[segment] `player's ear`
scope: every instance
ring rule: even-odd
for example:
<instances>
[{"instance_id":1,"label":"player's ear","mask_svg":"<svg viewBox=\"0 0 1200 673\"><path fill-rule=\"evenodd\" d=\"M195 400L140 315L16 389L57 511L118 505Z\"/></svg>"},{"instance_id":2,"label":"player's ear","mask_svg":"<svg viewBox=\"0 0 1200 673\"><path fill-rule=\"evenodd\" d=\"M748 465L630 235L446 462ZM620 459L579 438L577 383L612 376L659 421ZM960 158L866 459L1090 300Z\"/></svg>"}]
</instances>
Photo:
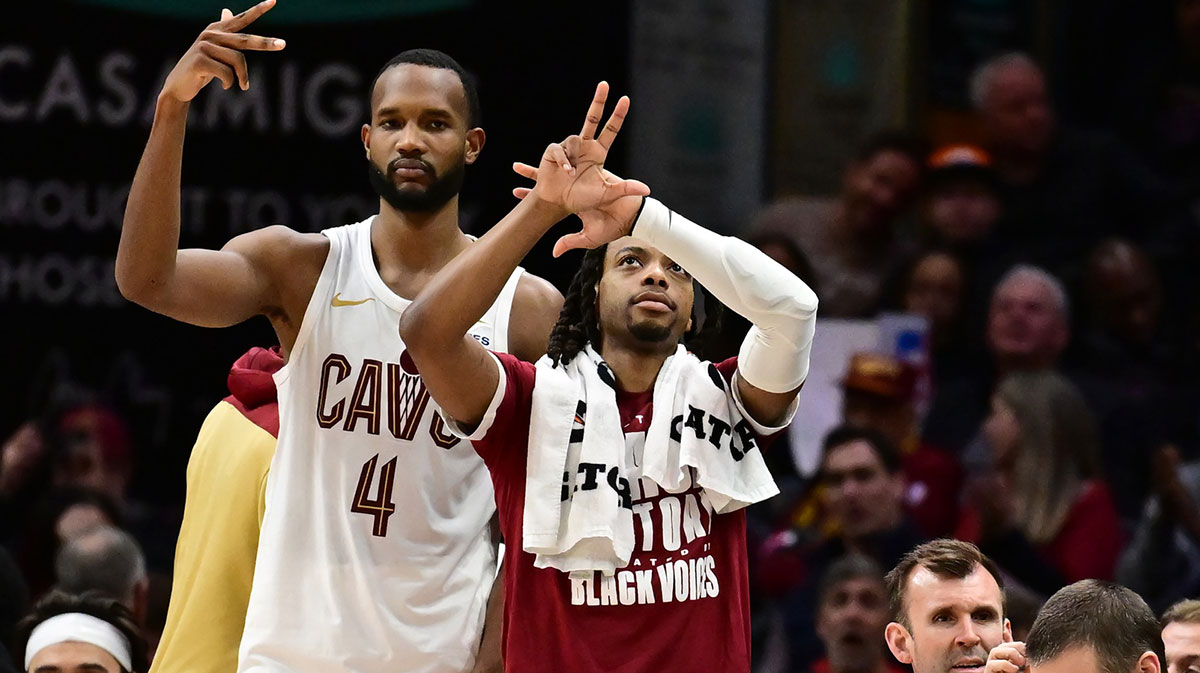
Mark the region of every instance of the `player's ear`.
<instances>
[{"instance_id":1,"label":"player's ear","mask_svg":"<svg viewBox=\"0 0 1200 673\"><path fill-rule=\"evenodd\" d=\"M911 635L905 627L897 622L890 622L885 629L885 640L889 649L897 660L904 664L909 665L913 664L913 658L911 650Z\"/></svg>"},{"instance_id":2,"label":"player's ear","mask_svg":"<svg viewBox=\"0 0 1200 673\"><path fill-rule=\"evenodd\" d=\"M370 124L364 123L361 128L360 135L368 160L370 159L369 135L371 127Z\"/></svg>"},{"instance_id":3,"label":"player's ear","mask_svg":"<svg viewBox=\"0 0 1200 673\"><path fill-rule=\"evenodd\" d=\"M1155 653L1147 650L1139 659L1135 671L1138 673L1162 673L1161 663Z\"/></svg>"},{"instance_id":4,"label":"player's ear","mask_svg":"<svg viewBox=\"0 0 1200 673\"><path fill-rule=\"evenodd\" d=\"M478 127L470 129L467 133L465 143L465 161L468 165L474 163L478 157L486 141L486 135L483 129Z\"/></svg>"}]
</instances>

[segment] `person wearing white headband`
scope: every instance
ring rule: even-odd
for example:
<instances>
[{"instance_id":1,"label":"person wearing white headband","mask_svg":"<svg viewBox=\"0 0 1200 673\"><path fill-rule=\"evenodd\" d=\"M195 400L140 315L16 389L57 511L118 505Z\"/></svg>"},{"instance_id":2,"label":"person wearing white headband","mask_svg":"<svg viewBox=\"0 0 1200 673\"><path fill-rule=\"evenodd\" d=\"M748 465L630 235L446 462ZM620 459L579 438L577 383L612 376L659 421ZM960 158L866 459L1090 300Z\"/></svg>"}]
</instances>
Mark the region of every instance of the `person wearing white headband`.
<instances>
[{"instance_id":1,"label":"person wearing white headband","mask_svg":"<svg viewBox=\"0 0 1200 673\"><path fill-rule=\"evenodd\" d=\"M15 653L27 673L66 673L77 671L116 673L134 673L146 670L146 645L126 609L117 602L93 593L77 596L55 591L42 600L18 627L18 642L24 642L24 649Z\"/></svg>"}]
</instances>

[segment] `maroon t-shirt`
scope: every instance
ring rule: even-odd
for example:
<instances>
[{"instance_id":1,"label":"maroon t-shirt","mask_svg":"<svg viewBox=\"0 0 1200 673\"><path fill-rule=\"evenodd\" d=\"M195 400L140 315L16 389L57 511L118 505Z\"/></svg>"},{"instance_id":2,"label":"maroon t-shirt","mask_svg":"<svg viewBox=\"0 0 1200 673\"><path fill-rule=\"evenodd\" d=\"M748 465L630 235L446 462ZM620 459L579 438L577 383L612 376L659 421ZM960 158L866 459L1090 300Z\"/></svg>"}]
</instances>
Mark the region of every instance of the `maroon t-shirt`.
<instances>
[{"instance_id":1,"label":"maroon t-shirt","mask_svg":"<svg viewBox=\"0 0 1200 673\"><path fill-rule=\"evenodd\" d=\"M534 556L523 551L522 529L534 366L505 354L497 354L506 374L503 395L490 426L476 430L475 448L491 472L506 549L503 568L506 593L503 649L506 673L550 672L597 673L660 673L706 671L746 673L750 670L750 635L745 510L714 516L695 486L680 494L667 494L637 472L631 474L635 546L629 565L607 578L596 572L592 578L573 580L561 570L534 568ZM641 454L652 411L652 392L632 394L617 392L617 401L626 438L627 466L642 465ZM736 357L716 365L728 384L736 368Z\"/></svg>"}]
</instances>

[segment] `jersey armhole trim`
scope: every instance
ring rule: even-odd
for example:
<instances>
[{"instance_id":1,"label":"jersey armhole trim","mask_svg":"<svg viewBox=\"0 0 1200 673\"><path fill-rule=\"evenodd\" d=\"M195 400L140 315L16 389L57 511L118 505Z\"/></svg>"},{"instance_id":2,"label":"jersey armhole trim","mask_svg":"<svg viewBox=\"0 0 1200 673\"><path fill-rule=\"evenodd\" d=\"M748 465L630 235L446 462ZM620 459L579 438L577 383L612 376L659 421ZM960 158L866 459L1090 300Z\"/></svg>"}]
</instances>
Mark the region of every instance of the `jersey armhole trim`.
<instances>
[{"instance_id":1,"label":"jersey armhole trim","mask_svg":"<svg viewBox=\"0 0 1200 673\"><path fill-rule=\"evenodd\" d=\"M287 363L272 375L277 387L283 384L290 375L293 362L306 345L309 335L326 310L328 295L336 275L335 271L340 254L341 242L338 237L325 232L320 232L329 240L329 251L305 311L297 337L287 356Z\"/></svg>"}]
</instances>

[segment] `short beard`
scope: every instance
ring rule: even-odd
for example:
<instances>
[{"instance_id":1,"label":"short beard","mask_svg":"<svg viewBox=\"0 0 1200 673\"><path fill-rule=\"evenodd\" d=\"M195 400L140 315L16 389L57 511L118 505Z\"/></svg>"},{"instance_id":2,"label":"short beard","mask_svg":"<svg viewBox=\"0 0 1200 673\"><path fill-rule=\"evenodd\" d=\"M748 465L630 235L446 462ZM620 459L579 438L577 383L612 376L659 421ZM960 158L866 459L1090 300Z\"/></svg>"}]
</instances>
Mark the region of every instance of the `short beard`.
<instances>
[{"instance_id":1,"label":"short beard","mask_svg":"<svg viewBox=\"0 0 1200 673\"><path fill-rule=\"evenodd\" d=\"M460 192L465 178L465 162L457 162L450 171L441 177L434 174L432 183L424 191L410 191L402 190L377 166L368 159L368 180L375 192L385 201L397 211L426 213L438 210Z\"/></svg>"},{"instance_id":2,"label":"short beard","mask_svg":"<svg viewBox=\"0 0 1200 673\"><path fill-rule=\"evenodd\" d=\"M671 325L658 325L650 323L634 323L629 326L629 331L632 336L639 341L646 343L656 344L668 340L672 335Z\"/></svg>"}]
</instances>

